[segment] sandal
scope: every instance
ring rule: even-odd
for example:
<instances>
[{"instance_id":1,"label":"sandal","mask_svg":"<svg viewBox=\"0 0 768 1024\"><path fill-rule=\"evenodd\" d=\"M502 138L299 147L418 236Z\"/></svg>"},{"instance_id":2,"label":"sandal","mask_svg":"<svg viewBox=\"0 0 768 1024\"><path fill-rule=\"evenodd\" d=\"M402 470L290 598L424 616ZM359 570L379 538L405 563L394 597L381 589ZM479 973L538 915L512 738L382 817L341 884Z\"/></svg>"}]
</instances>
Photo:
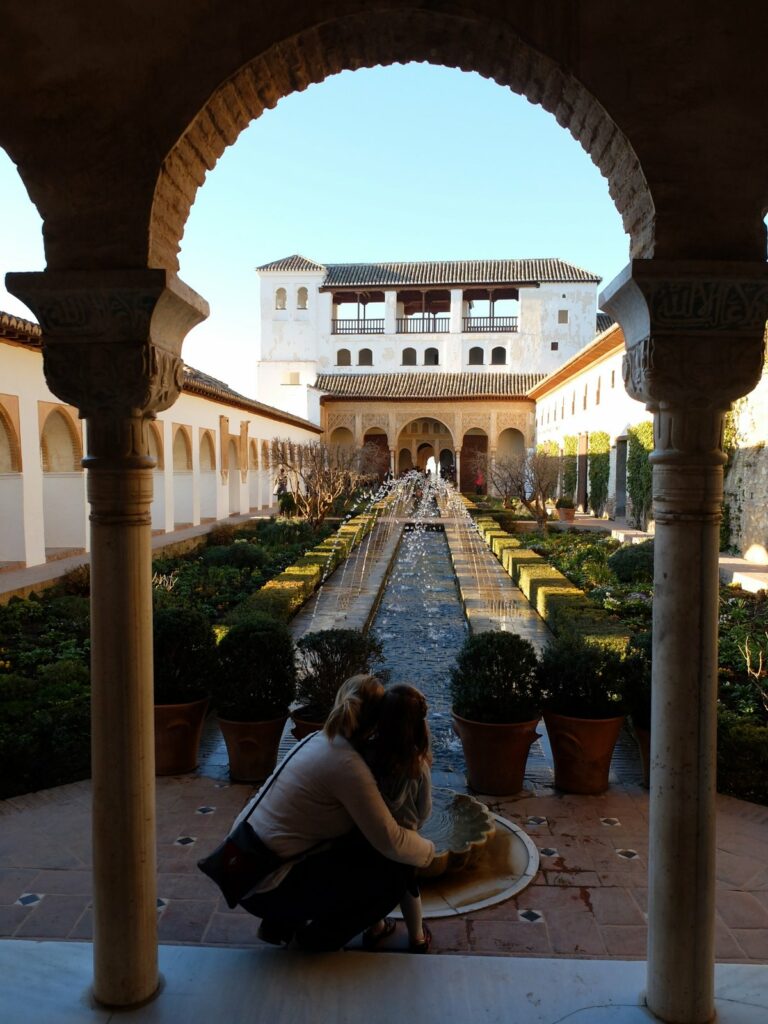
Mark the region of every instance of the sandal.
<instances>
[{"instance_id":1,"label":"sandal","mask_svg":"<svg viewBox=\"0 0 768 1024\"><path fill-rule=\"evenodd\" d=\"M425 922L422 926L423 936L423 940L413 941L409 942L409 952L413 953L422 954L430 953L432 940L432 934Z\"/></svg>"},{"instance_id":2,"label":"sandal","mask_svg":"<svg viewBox=\"0 0 768 1024\"><path fill-rule=\"evenodd\" d=\"M376 949L382 941L393 934L396 928L396 920L386 917L381 923L381 927L372 929L368 928L362 934L362 948L367 951L372 951Z\"/></svg>"}]
</instances>

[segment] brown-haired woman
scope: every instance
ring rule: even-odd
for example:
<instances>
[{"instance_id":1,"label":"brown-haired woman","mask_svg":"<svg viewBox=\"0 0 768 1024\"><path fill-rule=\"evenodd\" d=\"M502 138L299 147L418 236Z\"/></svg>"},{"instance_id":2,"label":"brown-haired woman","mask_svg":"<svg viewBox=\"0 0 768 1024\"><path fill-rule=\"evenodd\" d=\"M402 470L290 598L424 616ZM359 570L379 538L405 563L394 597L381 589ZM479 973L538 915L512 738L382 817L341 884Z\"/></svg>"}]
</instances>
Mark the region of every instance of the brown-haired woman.
<instances>
[{"instance_id":1,"label":"brown-haired woman","mask_svg":"<svg viewBox=\"0 0 768 1024\"><path fill-rule=\"evenodd\" d=\"M406 684L398 684L387 689L379 705L376 728L364 752L386 803L399 825L417 831L431 814L431 748L427 717L428 703L420 691ZM431 945L431 932L423 921L420 892L414 876L399 903L408 932L410 952L428 953ZM363 946L369 949L375 948L381 940L394 931L395 922L386 917L363 933Z\"/></svg>"},{"instance_id":2,"label":"brown-haired woman","mask_svg":"<svg viewBox=\"0 0 768 1024\"><path fill-rule=\"evenodd\" d=\"M264 844L285 859L313 850L306 858L283 865L261 882L240 902L245 909L262 919L259 936L272 943L289 942L294 936L304 950L334 950L384 917L401 899L415 867L428 865L434 856L434 845L394 820L359 749L373 732L385 690L375 676L355 676L343 683L323 731L312 736L291 758L247 820ZM249 813L249 804L237 819L235 825ZM314 850L324 840L334 841Z\"/></svg>"}]
</instances>

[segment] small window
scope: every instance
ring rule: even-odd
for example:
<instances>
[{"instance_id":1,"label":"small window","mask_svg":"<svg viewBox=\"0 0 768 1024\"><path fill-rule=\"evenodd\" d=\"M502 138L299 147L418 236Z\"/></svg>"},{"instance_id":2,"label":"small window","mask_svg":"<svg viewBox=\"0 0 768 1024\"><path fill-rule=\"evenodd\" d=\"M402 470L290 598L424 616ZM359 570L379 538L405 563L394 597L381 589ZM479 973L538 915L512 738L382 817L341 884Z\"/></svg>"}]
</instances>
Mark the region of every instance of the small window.
<instances>
[{"instance_id":1,"label":"small window","mask_svg":"<svg viewBox=\"0 0 768 1024\"><path fill-rule=\"evenodd\" d=\"M565 418L565 401L563 396L561 404L561 420Z\"/></svg>"},{"instance_id":2,"label":"small window","mask_svg":"<svg viewBox=\"0 0 768 1024\"><path fill-rule=\"evenodd\" d=\"M300 372L288 372L283 374L281 381L282 385L295 386L300 384Z\"/></svg>"},{"instance_id":3,"label":"small window","mask_svg":"<svg viewBox=\"0 0 768 1024\"><path fill-rule=\"evenodd\" d=\"M302 310L306 310L308 307L308 288L301 286L297 292L297 309Z\"/></svg>"},{"instance_id":4,"label":"small window","mask_svg":"<svg viewBox=\"0 0 768 1024\"><path fill-rule=\"evenodd\" d=\"M402 354L402 365L406 365L413 366L417 365L417 354L415 348L404 348Z\"/></svg>"},{"instance_id":5,"label":"small window","mask_svg":"<svg viewBox=\"0 0 768 1024\"><path fill-rule=\"evenodd\" d=\"M572 395L571 410L571 415L575 415L576 397L575 389Z\"/></svg>"},{"instance_id":6,"label":"small window","mask_svg":"<svg viewBox=\"0 0 768 1024\"><path fill-rule=\"evenodd\" d=\"M492 365L506 365L506 352L505 347L499 346L492 349L491 360Z\"/></svg>"},{"instance_id":7,"label":"small window","mask_svg":"<svg viewBox=\"0 0 768 1024\"><path fill-rule=\"evenodd\" d=\"M611 379L610 377L611 383L610 385L612 389L613 388L615 387L615 370L612 370L611 373Z\"/></svg>"},{"instance_id":8,"label":"small window","mask_svg":"<svg viewBox=\"0 0 768 1024\"><path fill-rule=\"evenodd\" d=\"M276 290L275 295L275 310L285 310L287 307L287 296L286 289L281 287Z\"/></svg>"},{"instance_id":9,"label":"small window","mask_svg":"<svg viewBox=\"0 0 768 1024\"><path fill-rule=\"evenodd\" d=\"M585 383L583 398L583 409L585 410L587 409L588 393L588 387Z\"/></svg>"},{"instance_id":10,"label":"small window","mask_svg":"<svg viewBox=\"0 0 768 1024\"><path fill-rule=\"evenodd\" d=\"M595 404L598 405L600 404L601 392L601 379L602 378L598 377L596 389Z\"/></svg>"},{"instance_id":11,"label":"small window","mask_svg":"<svg viewBox=\"0 0 768 1024\"><path fill-rule=\"evenodd\" d=\"M551 343L551 351L558 351L559 349L559 342L555 341Z\"/></svg>"},{"instance_id":12,"label":"small window","mask_svg":"<svg viewBox=\"0 0 768 1024\"><path fill-rule=\"evenodd\" d=\"M337 351L337 366L351 366L351 357L350 350L343 348Z\"/></svg>"},{"instance_id":13,"label":"small window","mask_svg":"<svg viewBox=\"0 0 768 1024\"><path fill-rule=\"evenodd\" d=\"M558 324L569 324L569 311L566 309L559 309L558 312Z\"/></svg>"},{"instance_id":14,"label":"small window","mask_svg":"<svg viewBox=\"0 0 768 1024\"><path fill-rule=\"evenodd\" d=\"M358 365L363 366L373 366L372 350L368 348L364 348L359 351L358 358Z\"/></svg>"},{"instance_id":15,"label":"small window","mask_svg":"<svg viewBox=\"0 0 768 1024\"><path fill-rule=\"evenodd\" d=\"M468 361L469 365L484 365L484 353L482 347L477 346L470 348Z\"/></svg>"},{"instance_id":16,"label":"small window","mask_svg":"<svg viewBox=\"0 0 768 1024\"><path fill-rule=\"evenodd\" d=\"M439 365L439 352L437 348L426 348L424 355L424 366L435 366Z\"/></svg>"}]
</instances>

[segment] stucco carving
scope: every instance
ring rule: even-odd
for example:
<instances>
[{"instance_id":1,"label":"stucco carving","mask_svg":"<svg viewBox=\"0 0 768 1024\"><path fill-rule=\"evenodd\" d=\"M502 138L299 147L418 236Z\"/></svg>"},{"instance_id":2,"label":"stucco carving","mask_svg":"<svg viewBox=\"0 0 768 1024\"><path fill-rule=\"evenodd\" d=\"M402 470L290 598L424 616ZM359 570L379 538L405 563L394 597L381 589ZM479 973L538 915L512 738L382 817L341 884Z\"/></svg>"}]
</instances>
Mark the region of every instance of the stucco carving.
<instances>
[{"instance_id":1,"label":"stucco carving","mask_svg":"<svg viewBox=\"0 0 768 1024\"><path fill-rule=\"evenodd\" d=\"M654 331L677 330L682 329L687 333L716 331L730 334L763 330L768 310L768 282L753 280L718 280L675 279L653 281L641 286L647 302Z\"/></svg>"},{"instance_id":2,"label":"stucco carving","mask_svg":"<svg viewBox=\"0 0 768 1024\"><path fill-rule=\"evenodd\" d=\"M350 430L354 433L355 429L355 414L351 412L349 413L330 413L328 417L326 429L329 432L337 428L346 428Z\"/></svg>"},{"instance_id":3,"label":"stucco carving","mask_svg":"<svg viewBox=\"0 0 768 1024\"><path fill-rule=\"evenodd\" d=\"M389 417L384 414L369 413L362 416L362 427L364 431L374 428L384 429L385 433L389 431Z\"/></svg>"}]
</instances>

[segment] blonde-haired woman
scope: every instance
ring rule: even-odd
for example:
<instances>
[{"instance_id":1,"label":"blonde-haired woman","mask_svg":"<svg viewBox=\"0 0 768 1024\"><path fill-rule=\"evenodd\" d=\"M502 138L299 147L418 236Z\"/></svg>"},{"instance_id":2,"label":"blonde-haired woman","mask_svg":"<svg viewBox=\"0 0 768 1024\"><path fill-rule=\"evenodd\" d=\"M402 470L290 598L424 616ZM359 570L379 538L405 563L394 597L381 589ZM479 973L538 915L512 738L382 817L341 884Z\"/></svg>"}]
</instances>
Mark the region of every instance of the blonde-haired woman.
<instances>
[{"instance_id":1,"label":"blonde-haired woman","mask_svg":"<svg viewBox=\"0 0 768 1024\"><path fill-rule=\"evenodd\" d=\"M300 947L311 950L337 950L359 933L376 926L400 901L412 875L411 868L428 866L434 855L434 844L395 822L359 749L373 731L384 688L375 676L361 675L348 679L339 690L336 701L322 732L314 735L290 759L248 818L248 823L267 846L282 858L292 858L309 850L308 856L284 865L261 882L240 902L244 908L262 919L258 936L272 943L288 942L295 936ZM236 820L235 826L250 813L250 803Z\"/></svg>"}]
</instances>

